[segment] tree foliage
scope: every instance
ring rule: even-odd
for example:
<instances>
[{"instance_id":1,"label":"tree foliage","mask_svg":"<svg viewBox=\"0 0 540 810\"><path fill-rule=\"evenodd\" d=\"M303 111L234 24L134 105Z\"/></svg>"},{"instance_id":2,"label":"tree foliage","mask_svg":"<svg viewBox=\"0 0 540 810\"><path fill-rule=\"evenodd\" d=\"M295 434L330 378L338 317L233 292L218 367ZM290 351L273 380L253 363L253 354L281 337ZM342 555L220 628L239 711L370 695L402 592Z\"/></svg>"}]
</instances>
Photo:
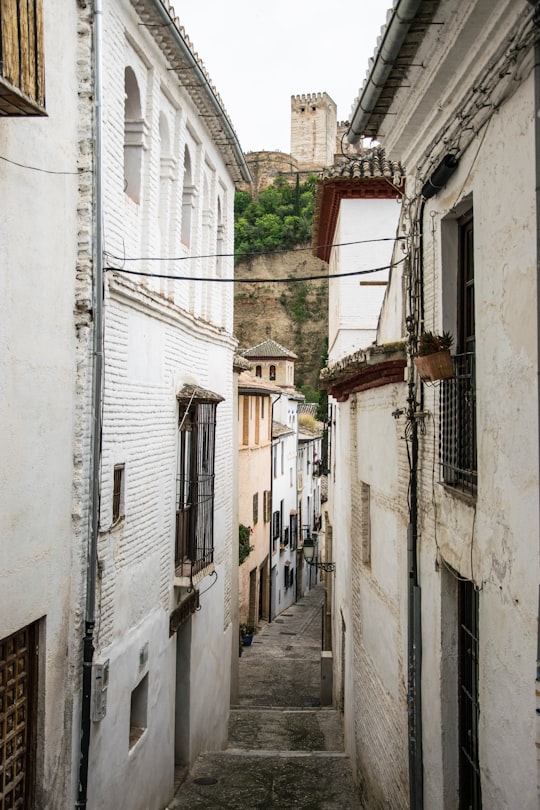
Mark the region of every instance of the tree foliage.
<instances>
[{"instance_id":1,"label":"tree foliage","mask_svg":"<svg viewBox=\"0 0 540 810\"><path fill-rule=\"evenodd\" d=\"M289 249L299 244L308 242L311 238L311 234L316 176L312 175L303 183L298 182L294 185L290 185L285 178L277 178L274 183L266 188L253 200L247 192L238 191L235 196L235 252L238 257L246 254Z\"/></svg>"}]
</instances>

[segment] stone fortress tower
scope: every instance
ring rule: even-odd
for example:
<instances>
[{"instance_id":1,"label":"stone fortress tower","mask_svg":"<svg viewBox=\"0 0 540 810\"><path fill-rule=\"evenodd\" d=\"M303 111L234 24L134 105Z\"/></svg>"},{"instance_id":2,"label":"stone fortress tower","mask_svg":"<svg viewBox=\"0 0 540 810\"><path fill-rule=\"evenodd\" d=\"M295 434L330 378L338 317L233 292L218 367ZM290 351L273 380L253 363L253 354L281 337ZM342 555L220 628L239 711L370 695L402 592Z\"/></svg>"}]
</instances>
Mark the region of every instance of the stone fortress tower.
<instances>
[{"instance_id":1,"label":"stone fortress tower","mask_svg":"<svg viewBox=\"0 0 540 810\"><path fill-rule=\"evenodd\" d=\"M291 97L291 152L298 164L300 169L317 169L333 165L336 142L337 126L337 106L327 92L296 95Z\"/></svg>"},{"instance_id":2,"label":"stone fortress tower","mask_svg":"<svg viewBox=\"0 0 540 810\"><path fill-rule=\"evenodd\" d=\"M250 256L235 262L235 277L244 283L235 286L234 331L242 347L254 346L270 338L285 346L290 346L298 356L296 367L297 382L301 385L306 383L317 389L321 355L325 352L324 343L327 331L328 292L327 265L308 250L271 255ZM307 181L308 177L345 160L361 149L361 144L352 147L344 137L349 123L337 121L337 105L325 91L291 96L291 154L275 151L248 152L245 156L254 184L240 187L254 197L278 178L284 179L290 184ZM312 280L307 284L286 284L270 281L266 284L249 284L249 279L260 277L281 279L307 276L320 276L320 280ZM299 322L296 315L300 305L307 317Z\"/></svg>"}]
</instances>

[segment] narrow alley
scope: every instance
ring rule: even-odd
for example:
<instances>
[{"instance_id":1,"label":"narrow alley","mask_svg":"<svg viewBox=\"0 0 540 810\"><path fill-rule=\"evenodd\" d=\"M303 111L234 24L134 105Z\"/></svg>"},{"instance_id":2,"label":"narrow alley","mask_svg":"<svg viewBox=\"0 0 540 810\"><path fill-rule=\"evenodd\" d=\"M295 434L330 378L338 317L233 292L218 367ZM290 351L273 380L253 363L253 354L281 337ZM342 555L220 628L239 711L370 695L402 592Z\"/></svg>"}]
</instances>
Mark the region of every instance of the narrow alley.
<instances>
[{"instance_id":1,"label":"narrow alley","mask_svg":"<svg viewBox=\"0 0 540 810\"><path fill-rule=\"evenodd\" d=\"M244 648L240 663L240 686L239 703L231 709L228 748L222 752L201 755L191 773L177 792L168 810L184 810L188 808L220 808L250 810L335 810L359 810L363 807L352 779L349 758L344 754L341 715L337 710L320 706L321 611L324 598L323 586L317 586L256 634L252 646Z\"/></svg>"}]
</instances>

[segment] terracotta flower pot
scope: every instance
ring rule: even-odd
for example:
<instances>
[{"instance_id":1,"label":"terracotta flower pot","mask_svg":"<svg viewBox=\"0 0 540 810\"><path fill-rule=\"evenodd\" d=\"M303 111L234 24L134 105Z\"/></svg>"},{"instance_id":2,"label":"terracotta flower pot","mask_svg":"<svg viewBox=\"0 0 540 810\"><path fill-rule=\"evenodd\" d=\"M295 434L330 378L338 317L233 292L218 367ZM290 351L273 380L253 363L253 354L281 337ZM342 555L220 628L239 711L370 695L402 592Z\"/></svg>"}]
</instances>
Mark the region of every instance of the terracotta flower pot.
<instances>
[{"instance_id":1,"label":"terracotta flower pot","mask_svg":"<svg viewBox=\"0 0 540 810\"><path fill-rule=\"evenodd\" d=\"M453 360L448 349L444 349L433 354L415 357L414 362L421 380L424 381L434 381L449 378L454 376L454 371Z\"/></svg>"}]
</instances>

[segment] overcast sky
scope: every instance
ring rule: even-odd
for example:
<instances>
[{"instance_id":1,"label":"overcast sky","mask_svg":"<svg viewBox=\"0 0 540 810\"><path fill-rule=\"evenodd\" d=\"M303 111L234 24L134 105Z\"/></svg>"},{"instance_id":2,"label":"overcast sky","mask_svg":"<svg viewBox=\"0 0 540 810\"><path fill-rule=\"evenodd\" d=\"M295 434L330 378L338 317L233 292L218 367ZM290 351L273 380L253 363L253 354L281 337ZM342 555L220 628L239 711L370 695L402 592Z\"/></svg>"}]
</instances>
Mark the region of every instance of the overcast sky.
<instances>
[{"instance_id":1,"label":"overcast sky","mask_svg":"<svg viewBox=\"0 0 540 810\"><path fill-rule=\"evenodd\" d=\"M243 151L278 150L290 152L290 96L303 93L327 92L337 104L338 120L348 120L354 100L363 81L391 0L274 0L173 0L176 12L218 91L236 131Z\"/></svg>"}]
</instances>

